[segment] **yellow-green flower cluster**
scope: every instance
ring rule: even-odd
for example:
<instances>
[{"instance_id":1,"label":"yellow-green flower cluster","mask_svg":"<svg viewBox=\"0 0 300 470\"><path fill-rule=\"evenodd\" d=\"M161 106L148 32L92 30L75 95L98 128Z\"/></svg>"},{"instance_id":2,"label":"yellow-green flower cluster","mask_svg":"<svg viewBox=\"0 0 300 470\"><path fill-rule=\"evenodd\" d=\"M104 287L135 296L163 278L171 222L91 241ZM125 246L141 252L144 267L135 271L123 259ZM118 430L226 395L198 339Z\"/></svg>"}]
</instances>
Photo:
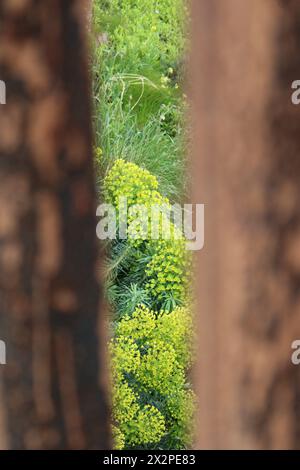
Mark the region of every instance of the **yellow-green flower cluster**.
<instances>
[{"instance_id":1,"label":"yellow-green flower cluster","mask_svg":"<svg viewBox=\"0 0 300 470\"><path fill-rule=\"evenodd\" d=\"M141 197L144 191L156 191L158 188L158 180L149 172L139 167L133 163L124 161L123 159L117 159L104 181L104 190L106 202L112 204L118 208L119 200L120 197L126 197L128 205L129 206L136 204L141 204Z\"/></svg>"},{"instance_id":2,"label":"yellow-green flower cluster","mask_svg":"<svg viewBox=\"0 0 300 470\"><path fill-rule=\"evenodd\" d=\"M143 444L159 442L164 434L165 430L165 424L163 416L158 409L150 405L146 405L138 412L136 420L131 422L124 426L127 439L127 442L132 446Z\"/></svg>"},{"instance_id":3,"label":"yellow-green flower cluster","mask_svg":"<svg viewBox=\"0 0 300 470\"><path fill-rule=\"evenodd\" d=\"M186 439L188 426L193 408L193 394L187 387L185 372L191 361L191 351L192 331L191 316L186 308L178 308L169 314L162 312L158 315L143 305L139 305L131 316L126 315L117 324L114 338L111 343L111 351L113 363L114 387L113 401L114 409L114 418L119 431L124 438L124 443L131 446L145 444L154 444L159 442L166 433L181 433L181 439ZM144 402L147 392L152 398L150 403ZM157 403L155 407L155 397L157 397Z\"/></svg>"},{"instance_id":4,"label":"yellow-green flower cluster","mask_svg":"<svg viewBox=\"0 0 300 470\"><path fill-rule=\"evenodd\" d=\"M161 300L165 298L167 294L171 294L177 302L178 301L185 299L188 280L187 271L187 254L185 248L185 239L163 240L165 239L156 241L156 248L153 256L146 268L147 281L146 285L146 289L156 295L158 300Z\"/></svg>"},{"instance_id":5,"label":"yellow-green flower cluster","mask_svg":"<svg viewBox=\"0 0 300 470\"><path fill-rule=\"evenodd\" d=\"M114 418L117 424L113 428L113 436L115 443L115 448L122 450L127 445L132 446L145 444L159 442L165 432L165 421L163 416L158 409L150 405L140 405L138 402L138 396L134 393L125 380L115 385L113 397L113 408Z\"/></svg>"},{"instance_id":6,"label":"yellow-green flower cluster","mask_svg":"<svg viewBox=\"0 0 300 470\"><path fill-rule=\"evenodd\" d=\"M138 247L141 243L141 241L146 240L151 238L151 218L155 215L152 208L159 207L167 209L171 207L168 199L163 197L158 191L158 181L151 173L130 162L126 162L121 159L117 159L104 181L104 188L105 198L107 202L113 204L117 212L119 223L126 217L128 226L127 233L128 239L131 244ZM163 219L164 213L158 213L156 223L157 223L159 236L162 236ZM127 209L132 209L128 212L125 212L123 202L126 198ZM145 212L146 222L146 226L144 228L142 218Z\"/></svg>"},{"instance_id":7,"label":"yellow-green flower cluster","mask_svg":"<svg viewBox=\"0 0 300 470\"><path fill-rule=\"evenodd\" d=\"M146 289L154 294L158 300L163 300L168 295L172 295L176 301L184 300L187 284L187 255L185 247L185 240L179 230L168 218L168 211L170 211L171 205L168 199L163 197L158 191L158 181L151 173L132 163L119 159L115 163L105 180L104 185L106 200L115 206L120 217L122 216L119 205L122 197L127 199L128 208L133 205L143 206L147 212L147 228L143 227L137 214L128 217L128 228L127 232L129 243L137 247L144 241L148 239L148 247L154 253L145 271L147 278ZM154 221L157 228L157 239L151 240ZM168 222L169 234L164 233L165 222ZM155 208L161 207L162 211L155 212Z\"/></svg>"},{"instance_id":8,"label":"yellow-green flower cluster","mask_svg":"<svg viewBox=\"0 0 300 470\"><path fill-rule=\"evenodd\" d=\"M114 449L119 450L120 450L124 449L125 443L125 437L118 427L114 426L112 426L112 434L114 445Z\"/></svg>"}]
</instances>

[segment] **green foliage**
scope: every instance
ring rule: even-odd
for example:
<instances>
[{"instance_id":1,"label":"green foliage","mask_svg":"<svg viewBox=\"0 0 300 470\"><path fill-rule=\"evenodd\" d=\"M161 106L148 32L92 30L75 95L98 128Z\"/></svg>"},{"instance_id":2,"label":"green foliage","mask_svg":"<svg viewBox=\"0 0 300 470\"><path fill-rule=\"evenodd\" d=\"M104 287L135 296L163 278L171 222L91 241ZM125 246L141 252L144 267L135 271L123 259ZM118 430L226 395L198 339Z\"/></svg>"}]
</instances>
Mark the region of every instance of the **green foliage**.
<instances>
[{"instance_id":1,"label":"green foliage","mask_svg":"<svg viewBox=\"0 0 300 470\"><path fill-rule=\"evenodd\" d=\"M107 31L114 44L118 45L115 51L119 54L118 62L126 62L128 66L128 72L140 71L147 65L166 63L172 64L177 61L184 47L184 29L185 23L181 20L186 13L182 0L111 0L107 1L99 0L95 2L95 25L99 32Z\"/></svg>"},{"instance_id":2,"label":"green foliage","mask_svg":"<svg viewBox=\"0 0 300 470\"><path fill-rule=\"evenodd\" d=\"M182 78L182 59L185 47L184 31L186 14L183 0L112 0L108 1L94 0L94 51L93 72L94 80L96 145L102 149L102 154L97 163L102 172L107 172L113 160L119 156L145 167L157 176L166 196L175 201L184 191L184 163L183 159L184 151L183 118L184 110L181 86Z\"/></svg>"},{"instance_id":3,"label":"green foliage","mask_svg":"<svg viewBox=\"0 0 300 470\"><path fill-rule=\"evenodd\" d=\"M186 7L184 0L94 0L93 44L94 48L93 73L94 96L95 160L105 200L115 206L121 218L123 209L118 198L126 196L129 208L142 203L147 209L147 230L130 215L127 240L115 240L110 244L107 274L107 296L114 312L112 328L111 352L113 393L113 431L115 448L181 449L189 445L194 397L187 377L192 358L191 350L192 332L191 315L187 305L188 261L183 234L171 223L171 239L163 240L164 223L168 215L162 214L154 216L151 210L154 204L165 207L167 214L172 203L181 199L185 192L184 149L186 139L184 131L185 98L181 89L184 65ZM158 239L150 239L151 224L155 216L158 224Z\"/></svg>"}]
</instances>

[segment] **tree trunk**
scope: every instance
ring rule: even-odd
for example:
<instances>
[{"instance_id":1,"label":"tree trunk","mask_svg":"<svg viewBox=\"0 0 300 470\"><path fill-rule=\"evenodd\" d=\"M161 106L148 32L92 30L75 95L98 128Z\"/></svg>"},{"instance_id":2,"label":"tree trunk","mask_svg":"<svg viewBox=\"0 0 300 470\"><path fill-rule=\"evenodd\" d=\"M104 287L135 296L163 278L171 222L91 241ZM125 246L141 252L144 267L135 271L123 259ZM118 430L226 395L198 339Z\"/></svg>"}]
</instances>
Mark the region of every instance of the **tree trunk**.
<instances>
[{"instance_id":1,"label":"tree trunk","mask_svg":"<svg viewBox=\"0 0 300 470\"><path fill-rule=\"evenodd\" d=\"M7 85L7 104L0 107L0 339L5 341L7 346L7 365L0 367L2 396L1 405L4 412L5 432L0 430L0 438L5 437L9 449L61 449L108 448L108 433L103 360L99 353L103 341L99 332L99 268L97 264L97 250L90 108L90 92L81 22L81 1L44 0L39 2L32 0L2 0L0 6L0 77Z\"/></svg>"},{"instance_id":2,"label":"tree trunk","mask_svg":"<svg viewBox=\"0 0 300 470\"><path fill-rule=\"evenodd\" d=\"M192 80L191 91L194 128L194 147L191 172L194 177L193 201L206 204L205 245L197 260L198 329L199 333L198 360L195 377L199 400L197 448L230 449L300 449L300 368L291 363L291 343L300 337L300 162L300 107L291 103L291 83L300 77L299 49L300 45L300 2L272 0L194 0L192 9Z\"/></svg>"}]
</instances>

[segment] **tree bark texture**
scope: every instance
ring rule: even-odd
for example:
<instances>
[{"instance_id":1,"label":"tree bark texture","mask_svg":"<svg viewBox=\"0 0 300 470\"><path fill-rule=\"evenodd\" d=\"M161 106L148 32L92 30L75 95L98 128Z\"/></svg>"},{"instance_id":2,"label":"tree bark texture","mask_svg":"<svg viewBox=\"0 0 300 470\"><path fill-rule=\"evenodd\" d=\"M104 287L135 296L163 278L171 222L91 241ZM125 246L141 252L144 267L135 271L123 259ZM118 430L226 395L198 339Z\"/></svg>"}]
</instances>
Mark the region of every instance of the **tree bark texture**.
<instances>
[{"instance_id":1,"label":"tree bark texture","mask_svg":"<svg viewBox=\"0 0 300 470\"><path fill-rule=\"evenodd\" d=\"M4 416L1 434L9 449L63 449L108 448L107 410L103 374L103 358L98 356L104 341L99 333L99 292L95 208L96 199L94 190L89 80L81 17L82 5L80 0L2 0L0 4L0 78L5 81L7 88L7 104L0 107L0 338L7 343L7 365L0 367L2 396L1 405Z\"/></svg>"},{"instance_id":2,"label":"tree bark texture","mask_svg":"<svg viewBox=\"0 0 300 470\"><path fill-rule=\"evenodd\" d=\"M193 180L193 202L205 203L205 248L197 256L196 284L198 300L197 314L198 330L198 360L195 376L199 399L197 448L222 449L300 449L300 368L291 363L291 343L300 337L300 108L291 103L291 83L300 77L300 2L296 0L285 1L273 0L193 0L192 8L191 88L194 148L191 169Z\"/></svg>"}]
</instances>

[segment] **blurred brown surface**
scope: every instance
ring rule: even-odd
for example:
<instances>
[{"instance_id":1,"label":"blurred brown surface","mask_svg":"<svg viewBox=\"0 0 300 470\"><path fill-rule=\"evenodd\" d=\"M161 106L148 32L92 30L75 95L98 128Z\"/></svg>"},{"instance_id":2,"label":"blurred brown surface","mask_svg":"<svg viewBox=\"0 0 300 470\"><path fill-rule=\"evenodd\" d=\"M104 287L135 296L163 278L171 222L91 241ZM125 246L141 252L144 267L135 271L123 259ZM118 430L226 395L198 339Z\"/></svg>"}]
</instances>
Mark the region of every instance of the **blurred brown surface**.
<instances>
[{"instance_id":1,"label":"blurred brown surface","mask_svg":"<svg viewBox=\"0 0 300 470\"><path fill-rule=\"evenodd\" d=\"M29 0L2 0L0 4L0 77L7 85L7 104L0 107L0 338L7 343L7 365L1 367L0 376L2 388L0 446L12 449L48 449L109 448L109 433L103 367L103 358L98 355L103 349L104 336L98 334L100 294L95 215L96 199L94 185L89 81L83 37L82 1L44 0L40 2Z\"/></svg>"},{"instance_id":2,"label":"blurred brown surface","mask_svg":"<svg viewBox=\"0 0 300 470\"><path fill-rule=\"evenodd\" d=\"M208 449L300 449L300 368L291 363L291 343L300 336L300 107L291 103L291 82L300 78L300 2L296 0L283 2L276 0L193 0L192 5L192 61L190 69L194 148L190 171L193 177L193 202L205 203L205 248L197 255L196 289L198 298L197 317L199 340L195 380L199 396L198 435L195 447Z\"/></svg>"}]
</instances>

